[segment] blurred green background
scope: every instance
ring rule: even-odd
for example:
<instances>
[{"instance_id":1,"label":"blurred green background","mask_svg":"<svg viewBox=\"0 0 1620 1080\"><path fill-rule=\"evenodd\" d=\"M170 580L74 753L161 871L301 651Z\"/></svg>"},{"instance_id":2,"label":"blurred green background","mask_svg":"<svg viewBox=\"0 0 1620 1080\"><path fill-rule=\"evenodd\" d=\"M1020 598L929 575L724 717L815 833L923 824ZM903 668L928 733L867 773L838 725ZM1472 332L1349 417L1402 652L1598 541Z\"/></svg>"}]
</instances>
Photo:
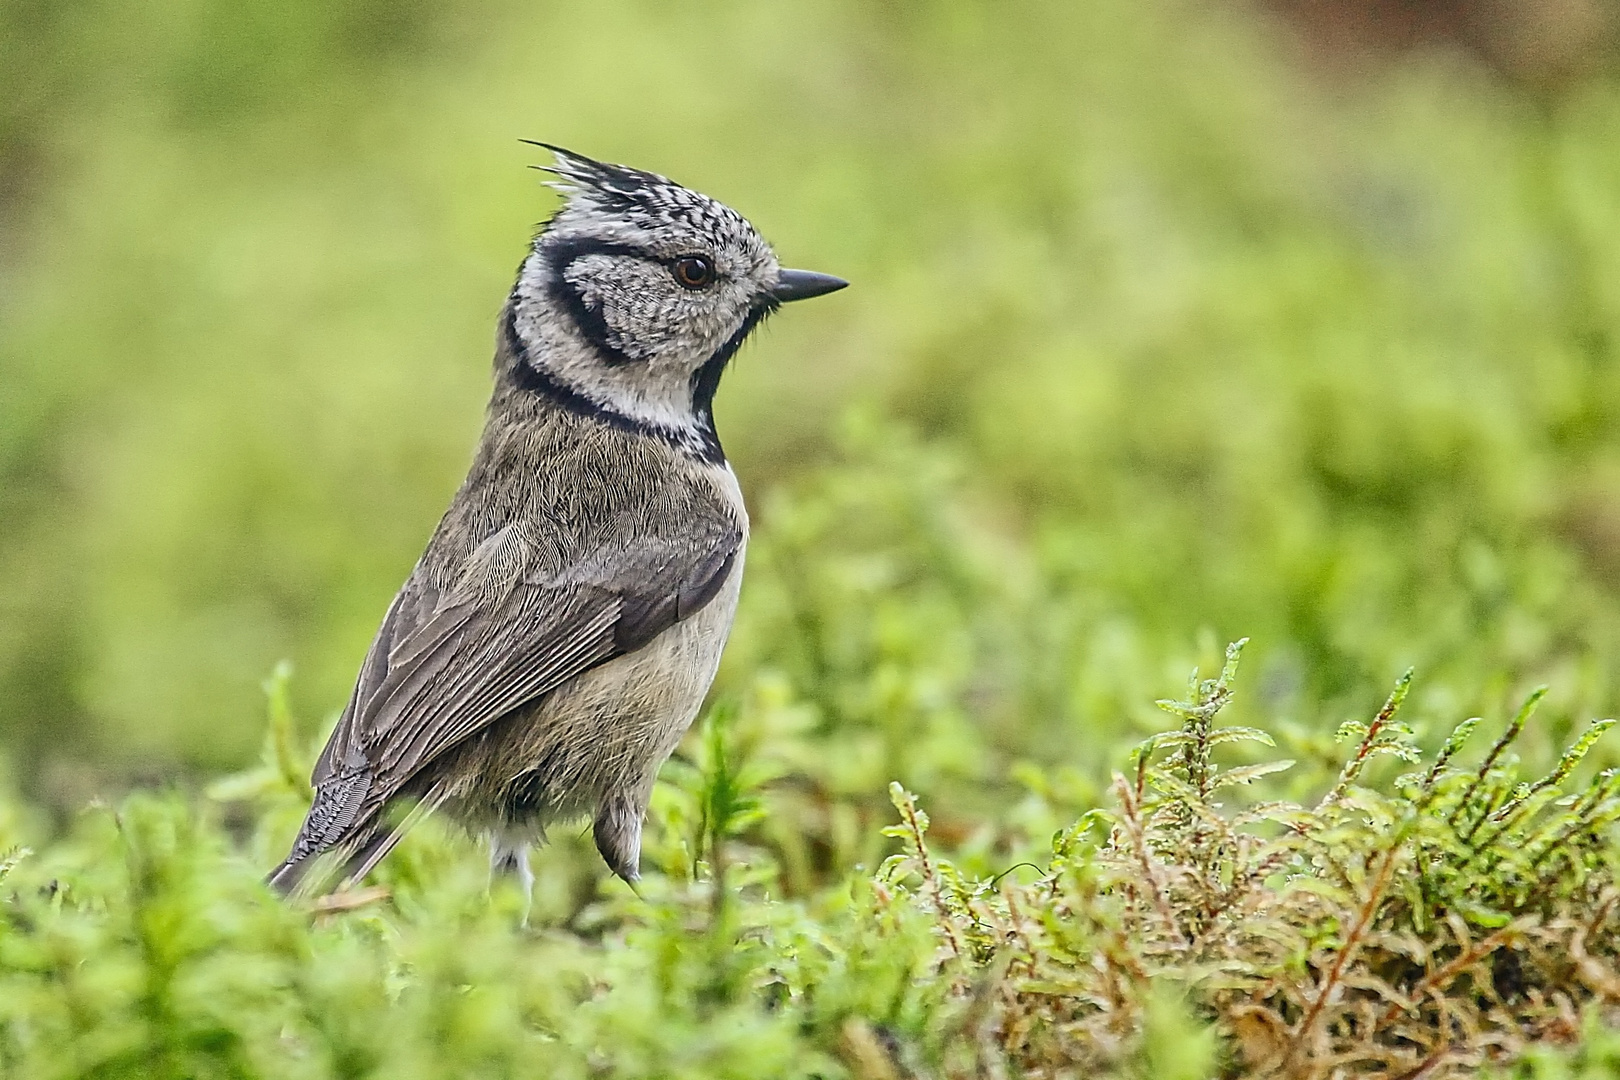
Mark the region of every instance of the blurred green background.
<instances>
[{"instance_id":1,"label":"blurred green background","mask_svg":"<svg viewBox=\"0 0 1620 1080\"><path fill-rule=\"evenodd\" d=\"M1151 707L1232 637L1251 635L1243 708L1311 754L1344 717L1368 713L1406 665L1420 670L1411 716L1422 730L1505 709L1531 684L1550 681L1551 738L1620 704L1620 97L1614 9L1603 1L1229 4L1094 0L1083 3L617 3L9 0L0 5L0 755L35 802L65 810L135 781L202 778L252 759L263 731L260 680L284 657L294 661L293 704L312 737L338 708L379 617L462 475L481 422L495 317L533 228L554 205L519 138L543 139L674 176L749 215L787 262L849 277L846 294L780 315L741 356L719 398L720 428L756 514L756 546L720 693L771 704L795 734L782 751L813 790L860 792L881 804L890 777L923 791L948 838L951 813L1004 802L1023 760L1059 768L1080 803L1157 719Z\"/></svg>"}]
</instances>

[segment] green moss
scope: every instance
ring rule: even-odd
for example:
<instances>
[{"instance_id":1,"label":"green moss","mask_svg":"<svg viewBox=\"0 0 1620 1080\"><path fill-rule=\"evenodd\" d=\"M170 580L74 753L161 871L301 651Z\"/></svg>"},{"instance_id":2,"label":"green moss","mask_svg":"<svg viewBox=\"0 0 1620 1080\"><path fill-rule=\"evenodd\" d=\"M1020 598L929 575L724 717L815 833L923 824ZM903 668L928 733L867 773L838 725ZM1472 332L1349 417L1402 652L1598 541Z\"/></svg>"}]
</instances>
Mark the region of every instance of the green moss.
<instances>
[{"instance_id":1,"label":"green moss","mask_svg":"<svg viewBox=\"0 0 1620 1080\"><path fill-rule=\"evenodd\" d=\"M1608 722L1593 725L1544 777L1526 778L1510 751L1529 723L1528 705L1473 762L1463 747L1478 721L1466 721L1431 761L1420 763L1398 715L1409 677L1367 724L1348 724L1343 766L1316 771L1322 794L1308 806L1246 796L1293 762L1226 763L1244 744L1271 744L1266 732L1218 722L1233 695L1240 642L1215 680L1192 679L1186 700L1159 703L1183 723L1143 744L1102 805L1055 832L1045 853L981 877L930 846L930 817L899 782L890 786L897 823L878 830L901 848L873 871L826 874L812 889L796 891L771 813L798 813L758 705L711 712L692 759L676 762L661 785L649 837L651 872L636 896L596 870L573 895L541 897L541 917L522 925L523 898L485 880L483 861L468 841L431 822L410 836L373 885L296 906L278 901L258 879L305 797L303 766L285 735L284 681L270 682L272 727L262 767L215 789L239 808L230 842L216 804L145 794L85 815L71 837L33 853L14 846L0 871L0 1075L24 1077L376 1076L889 1077L920 1075L1331 1076L1352 1061L1362 1076L1465 1076L1488 1064L1559 1076L1551 1048L1576 1042L1583 1015L1602 1021L1620 983L1620 918L1611 823L1620 815L1620 782L1610 770L1575 783L1576 769ZM553 881L591 856L566 842L547 852L544 874ZM1364 766L1383 753L1420 768L1369 787ZM1570 1067L1602 1057L1607 1037L1597 1028Z\"/></svg>"}]
</instances>

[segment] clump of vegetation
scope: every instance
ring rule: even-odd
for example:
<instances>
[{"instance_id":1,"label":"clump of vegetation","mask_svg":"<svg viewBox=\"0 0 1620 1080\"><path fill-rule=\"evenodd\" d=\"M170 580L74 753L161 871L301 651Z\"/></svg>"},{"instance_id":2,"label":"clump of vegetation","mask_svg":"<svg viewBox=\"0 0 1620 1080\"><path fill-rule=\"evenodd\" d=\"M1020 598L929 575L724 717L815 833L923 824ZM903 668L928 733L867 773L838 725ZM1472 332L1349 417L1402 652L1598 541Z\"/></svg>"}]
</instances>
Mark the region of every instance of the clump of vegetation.
<instances>
[{"instance_id":1,"label":"clump of vegetation","mask_svg":"<svg viewBox=\"0 0 1620 1080\"><path fill-rule=\"evenodd\" d=\"M1447 1077L1497 1063L1534 1076L1601 1074L1615 1041L1594 1027L1620 997L1620 940L1611 825L1620 814L1620 771L1571 783L1584 756L1611 721L1593 723L1543 777L1524 777L1512 751L1541 697L1539 690L1476 760L1468 752L1482 721L1465 720L1426 763L1399 717L1409 675L1370 722L1345 724L1346 762L1312 805L1248 798L1291 762L1223 763L1234 749L1273 742L1263 730L1218 723L1232 696L1240 642L1216 679L1193 678L1185 700L1159 703L1182 723L1142 745L1101 806L1055 833L1046 858L980 877L931 844L928 815L899 783L891 791L899 822L881 830L898 849L874 872L857 870L806 897L792 898L767 806L783 776L734 704L718 708L661 785L641 895L600 879L552 882L573 894L528 927L515 889L488 881L473 845L432 824L413 834L370 886L300 908L277 901L257 878L297 810L306 758L286 705L286 672L271 681L271 730L262 767L216 786L212 802L146 795L86 814L72 837L34 854L13 846L0 861L0 1077L848 1077L1289 1076ZM1378 779L1388 758L1412 770Z\"/></svg>"},{"instance_id":2,"label":"clump of vegetation","mask_svg":"<svg viewBox=\"0 0 1620 1080\"><path fill-rule=\"evenodd\" d=\"M1186 1075L1402 1077L1472 1075L1484 1064L1515 1059L1529 1047L1574 1040L1589 1002L1620 1002L1620 927L1610 826L1620 814L1620 774L1608 769L1577 789L1565 783L1612 720L1593 722L1546 776L1525 780L1510 751L1544 692L1537 690L1475 765L1457 763L1480 719L1460 723L1428 765L1379 785L1362 784L1368 765L1381 755L1419 764L1412 733L1396 716L1411 684L1409 672L1371 722L1346 724L1339 735L1355 743L1337 779L1313 806L1271 801L1223 805L1262 776L1291 767L1287 760L1222 769L1214 754L1224 744L1273 741L1263 731L1214 723L1231 694L1241 642L1231 646L1219 678L1191 682L1186 700L1158 703L1184 723L1140 748L1131 774L1114 776L1112 807L1089 814L1053 838L1051 866L1032 884L966 880L927 848L927 816L901 787L893 790L906 852L886 863L879 882L938 915L944 971L960 996L975 1000L984 1043L1018 1075L1084 1075L1157 1053L1205 1055ZM1168 1050L1151 1039L1170 986L1189 1012L1221 1035Z\"/></svg>"}]
</instances>

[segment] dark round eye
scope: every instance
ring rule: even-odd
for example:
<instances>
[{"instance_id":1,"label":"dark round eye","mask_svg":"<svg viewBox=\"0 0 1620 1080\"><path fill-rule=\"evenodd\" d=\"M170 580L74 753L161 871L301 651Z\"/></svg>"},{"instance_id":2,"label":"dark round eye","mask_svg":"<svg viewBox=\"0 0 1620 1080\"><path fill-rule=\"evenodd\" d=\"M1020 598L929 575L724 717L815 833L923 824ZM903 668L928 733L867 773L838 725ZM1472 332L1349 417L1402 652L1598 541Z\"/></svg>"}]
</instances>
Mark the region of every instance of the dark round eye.
<instances>
[{"instance_id":1,"label":"dark round eye","mask_svg":"<svg viewBox=\"0 0 1620 1080\"><path fill-rule=\"evenodd\" d=\"M678 284L689 289L698 289L706 287L714 281L715 275L714 266L710 260L701 256L688 256L677 259L672 266L672 272Z\"/></svg>"}]
</instances>

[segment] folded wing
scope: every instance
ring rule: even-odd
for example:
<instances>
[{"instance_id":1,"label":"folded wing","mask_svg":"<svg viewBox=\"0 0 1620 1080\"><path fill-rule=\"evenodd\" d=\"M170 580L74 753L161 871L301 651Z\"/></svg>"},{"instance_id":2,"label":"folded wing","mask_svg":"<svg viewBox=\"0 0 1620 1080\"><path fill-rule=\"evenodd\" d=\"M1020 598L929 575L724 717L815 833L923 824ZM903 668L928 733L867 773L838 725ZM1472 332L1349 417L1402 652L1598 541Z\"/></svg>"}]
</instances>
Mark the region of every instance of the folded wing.
<instances>
[{"instance_id":1,"label":"folded wing","mask_svg":"<svg viewBox=\"0 0 1620 1080\"><path fill-rule=\"evenodd\" d=\"M425 583L420 567L392 604L361 669L353 695L314 770L315 799L287 859L269 878L283 892L295 888L314 856L335 849L374 864L384 808L442 754L516 708L537 700L583 672L647 644L664 630L697 612L715 596L733 568L743 535L734 523L716 521L705 532L680 538L644 537L581 559L560 573L539 571L536 546L519 525L506 526L479 546L456 582L442 592Z\"/></svg>"}]
</instances>

